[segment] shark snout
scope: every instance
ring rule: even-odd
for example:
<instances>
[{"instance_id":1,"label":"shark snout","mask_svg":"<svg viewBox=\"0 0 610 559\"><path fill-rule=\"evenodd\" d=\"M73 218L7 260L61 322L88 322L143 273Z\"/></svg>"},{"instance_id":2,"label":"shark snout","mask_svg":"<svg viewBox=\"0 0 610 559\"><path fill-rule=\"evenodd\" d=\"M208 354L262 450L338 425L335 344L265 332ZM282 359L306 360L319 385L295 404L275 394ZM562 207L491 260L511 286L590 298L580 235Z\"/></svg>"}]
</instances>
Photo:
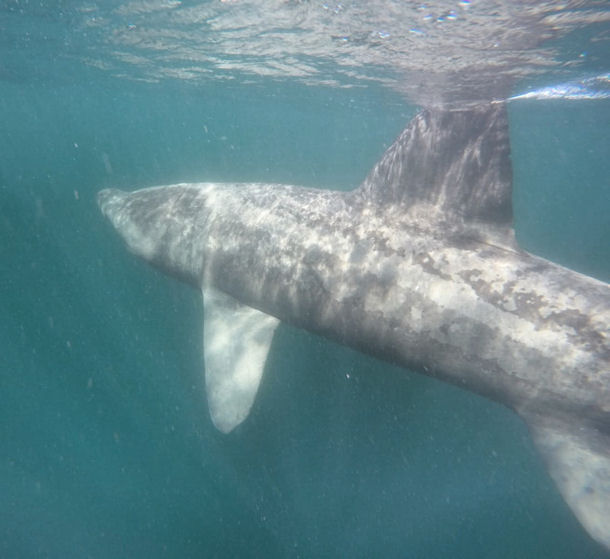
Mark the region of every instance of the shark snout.
<instances>
[{"instance_id":1,"label":"shark snout","mask_svg":"<svg viewBox=\"0 0 610 559\"><path fill-rule=\"evenodd\" d=\"M117 208L125 197L127 193L117 189L111 188L102 190L97 193L97 203L105 217L112 219L113 209Z\"/></svg>"},{"instance_id":2,"label":"shark snout","mask_svg":"<svg viewBox=\"0 0 610 559\"><path fill-rule=\"evenodd\" d=\"M108 201L112 199L117 197L121 192L120 190L112 188L107 189L103 189L97 193L97 202L102 211Z\"/></svg>"}]
</instances>

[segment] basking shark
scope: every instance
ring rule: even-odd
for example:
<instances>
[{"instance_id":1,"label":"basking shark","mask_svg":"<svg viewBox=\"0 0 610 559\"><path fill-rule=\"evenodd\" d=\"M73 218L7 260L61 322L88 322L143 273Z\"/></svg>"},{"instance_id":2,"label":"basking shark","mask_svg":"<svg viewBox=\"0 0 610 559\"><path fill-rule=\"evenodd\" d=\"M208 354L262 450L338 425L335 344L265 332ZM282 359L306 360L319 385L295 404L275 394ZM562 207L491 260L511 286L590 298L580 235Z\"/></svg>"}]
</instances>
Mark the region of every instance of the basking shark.
<instances>
[{"instance_id":1,"label":"basking shark","mask_svg":"<svg viewBox=\"0 0 610 559\"><path fill-rule=\"evenodd\" d=\"M399 365L463 387L508 406L525 420L552 476L571 509L592 537L610 549L610 285L522 251L515 241L512 225L512 175L506 105L499 101L458 109L428 109L416 115L356 190L344 192L271 184L180 184L141 189L130 193L109 189L98 193L99 206L132 252L171 275L202 290L204 307L204 361L207 398L213 423L223 432L229 432L247 418L260 382L274 331L281 320Z\"/></svg>"}]
</instances>

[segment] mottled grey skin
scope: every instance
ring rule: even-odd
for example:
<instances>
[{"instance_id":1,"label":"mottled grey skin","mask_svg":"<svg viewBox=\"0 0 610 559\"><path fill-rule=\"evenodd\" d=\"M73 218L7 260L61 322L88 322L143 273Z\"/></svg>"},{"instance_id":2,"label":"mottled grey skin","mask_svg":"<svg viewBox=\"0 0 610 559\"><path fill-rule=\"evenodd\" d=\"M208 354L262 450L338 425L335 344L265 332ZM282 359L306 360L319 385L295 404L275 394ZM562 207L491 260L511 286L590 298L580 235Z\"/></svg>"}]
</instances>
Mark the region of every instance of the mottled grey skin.
<instances>
[{"instance_id":1,"label":"mottled grey skin","mask_svg":"<svg viewBox=\"0 0 610 559\"><path fill-rule=\"evenodd\" d=\"M195 287L213 286L245 304L285 321L383 359L463 387L509 406L525 418L557 484L581 522L597 540L610 548L610 348L608 342L610 319L610 286L519 250L512 236L511 176L506 117L503 105L488 105L463 111L425 112L415 118L357 191L347 193L268 184L186 184L146 189L130 193L107 189L99 193L99 205L134 253Z\"/></svg>"}]
</instances>

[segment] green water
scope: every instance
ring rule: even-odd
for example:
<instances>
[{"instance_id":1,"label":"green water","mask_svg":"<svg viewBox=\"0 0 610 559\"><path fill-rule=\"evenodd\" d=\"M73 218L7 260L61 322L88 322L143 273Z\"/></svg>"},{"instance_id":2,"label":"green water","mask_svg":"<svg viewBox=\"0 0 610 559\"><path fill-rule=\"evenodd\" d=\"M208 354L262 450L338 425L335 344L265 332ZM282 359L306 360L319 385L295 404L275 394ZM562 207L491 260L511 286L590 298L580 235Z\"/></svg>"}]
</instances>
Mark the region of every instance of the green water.
<instances>
[{"instance_id":1,"label":"green water","mask_svg":"<svg viewBox=\"0 0 610 559\"><path fill-rule=\"evenodd\" d=\"M377 557L600 558L608 555L586 535L553 486L520 420L502 407L452 387L386 365L284 325L275 338L260 392L250 418L228 437L215 431L209 418L203 390L200 294L161 276L130 256L96 209L95 192L106 186L130 188L194 180L267 181L344 189L354 188L416 110L382 89L336 90L283 85L184 87L173 84L139 84L85 74L62 83L0 81L0 491L0 557ZM510 109L517 235L525 248L600 279L610 279L609 192L610 102L515 102Z\"/></svg>"}]
</instances>

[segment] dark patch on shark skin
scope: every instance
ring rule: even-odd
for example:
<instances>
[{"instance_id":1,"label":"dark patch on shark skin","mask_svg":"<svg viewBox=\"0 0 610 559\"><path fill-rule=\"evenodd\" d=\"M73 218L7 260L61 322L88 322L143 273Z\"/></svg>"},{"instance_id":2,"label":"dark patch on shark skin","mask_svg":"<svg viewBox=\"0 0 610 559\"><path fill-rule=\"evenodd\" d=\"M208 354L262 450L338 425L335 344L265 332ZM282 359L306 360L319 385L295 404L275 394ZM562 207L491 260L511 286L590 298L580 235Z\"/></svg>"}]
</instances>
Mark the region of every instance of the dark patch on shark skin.
<instances>
[{"instance_id":1,"label":"dark patch on shark skin","mask_svg":"<svg viewBox=\"0 0 610 559\"><path fill-rule=\"evenodd\" d=\"M551 319L559 324L561 324L571 328L576 332L588 329L590 325L590 319L575 309L567 309L559 312L554 312L549 315L549 319Z\"/></svg>"},{"instance_id":2,"label":"dark patch on shark skin","mask_svg":"<svg viewBox=\"0 0 610 559\"><path fill-rule=\"evenodd\" d=\"M371 293L385 301L387 298L388 294L393 286L390 276L385 276L372 273L365 273L362 277L363 281L363 285L368 287L363 288L363 292Z\"/></svg>"},{"instance_id":3,"label":"dark patch on shark skin","mask_svg":"<svg viewBox=\"0 0 610 559\"><path fill-rule=\"evenodd\" d=\"M480 249L481 245L481 241L480 236L473 235L472 233L463 231L457 231L447 235L447 245L457 249L474 251Z\"/></svg>"},{"instance_id":4,"label":"dark patch on shark skin","mask_svg":"<svg viewBox=\"0 0 610 559\"><path fill-rule=\"evenodd\" d=\"M533 319L540 316L540 309L546 307L546 299L541 295L529 293L515 293L511 290L508 294L503 292L504 297L510 297L512 294L512 300L515 304L516 310L510 312L514 314L528 318Z\"/></svg>"},{"instance_id":5,"label":"dark patch on shark skin","mask_svg":"<svg viewBox=\"0 0 610 559\"><path fill-rule=\"evenodd\" d=\"M379 275L377 276L379 285L386 291L390 289L394 285L397 280L397 274L396 267L391 264L390 262L386 262L383 266L381 271Z\"/></svg>"},{"instance_id":6,"label":"dark patch on shark skin","mask_svg":"<svg viewBox=\"0 0 610 559\"><path fill-rule=\"evenodd\" d=\"M501 292L493 288L491 284L481 278L481 271L476 269L460 271L458 274L475 292L480 298L505 312L509 313L532 320L540 318L539 310L544 305L544 301L541 296L528 293L515 293L516 281L511 281L505 282ZM511 302L515 308L510 308Z\"/></svg>"},{"instance_id":7,"label":"dark patch on shark skin","mask_svg":"<svg viewBox=\"0 0 610 559\"><path fill-rule=\"evenodd\" d=\"M353 249L350 254L349 260L352 265L358 265L363 262L365 258L369 253L373 242L368 239L362 239L357 241Z\"/></svg>"},{"instance_id":8,"label":"dark patch on shark skin","mask_svg":"<svg viewBox=\"0 0 610 559\"><path fill-rule=\"evenodd\" d=\"M303 293L307 293L306 297L301 297L301 301L311 298L313 304L305 305L298 305L298 315L303 317L309 321L318 321L324 312L326 307L326 302L329 298L329 293L324 281L319 274L313 268L306 268L301 274L299 280L299 291Z\"/></svg>"},{"instance_id":9,"label":"dark patch on shark skin","mask_svg":"<svg viewBox=\"0 0 610 559\"><path fill-rule=\"evenodd\" d=\"M491 289L488 283L481 278L481 271L477 269L471 269L459 272L458 276L464 280L466 284L472 288L480 298L491 304L504 310L508 310L501 306L505 299L496 291Z\"/></svg>"},{"instance_id":10,"label":"dark patch on shark skin","mask_svg":"<svg viewBox=\"0 0 610 559\"><path fill-rule=\"evenodd\" d=\"M448 281L452 279L450 275L446 274L440 270L435 261L429 253L423 252L418 252L413 254L413 262L418 263L423 270L428 273L442 278Z\"/></svg>"},{"instance_id":11,"label":"dark patch on shark skin","mask_svg":"<svg viewBox=\"0 0 610 559\"><path fill-rule=\"evenodd\" d=\"M479 277L481 273L477 270L467 270L458 274L468 285L472 287L480 298L510 314L527 319L533 322L543 323L548 327L553 323L557 330L565 328L571 330L566 333L587 350L599 353L607 359L610 359L610 350L605 349L606 338L591 325L590 317L575 309L568 309L550 312L546 317L542 317L541 310L547 309L549 305L548 301L541 295L527 293L515 292L516 281L505 282L501 292L492 289L490 285ZM509 307L512 302L514 308Z\"/></svg>"},{"instance_id":12,"label":"dark patch on shark skin","mask_svg":"<svg viewBox=\"0 0 610 559\"><path fill-rule=\"evenodd\" d=\"M585 341L584 345L587 350L598 353L603 356L606 360L610 361L610 349L606 348L606 341L603 335L592 326L590 317L587 316L575 309L566 309L566 310L554 312L549 315L548 319L560 325L573 329L573 336Z\"/></svg>"}]
</instances>

